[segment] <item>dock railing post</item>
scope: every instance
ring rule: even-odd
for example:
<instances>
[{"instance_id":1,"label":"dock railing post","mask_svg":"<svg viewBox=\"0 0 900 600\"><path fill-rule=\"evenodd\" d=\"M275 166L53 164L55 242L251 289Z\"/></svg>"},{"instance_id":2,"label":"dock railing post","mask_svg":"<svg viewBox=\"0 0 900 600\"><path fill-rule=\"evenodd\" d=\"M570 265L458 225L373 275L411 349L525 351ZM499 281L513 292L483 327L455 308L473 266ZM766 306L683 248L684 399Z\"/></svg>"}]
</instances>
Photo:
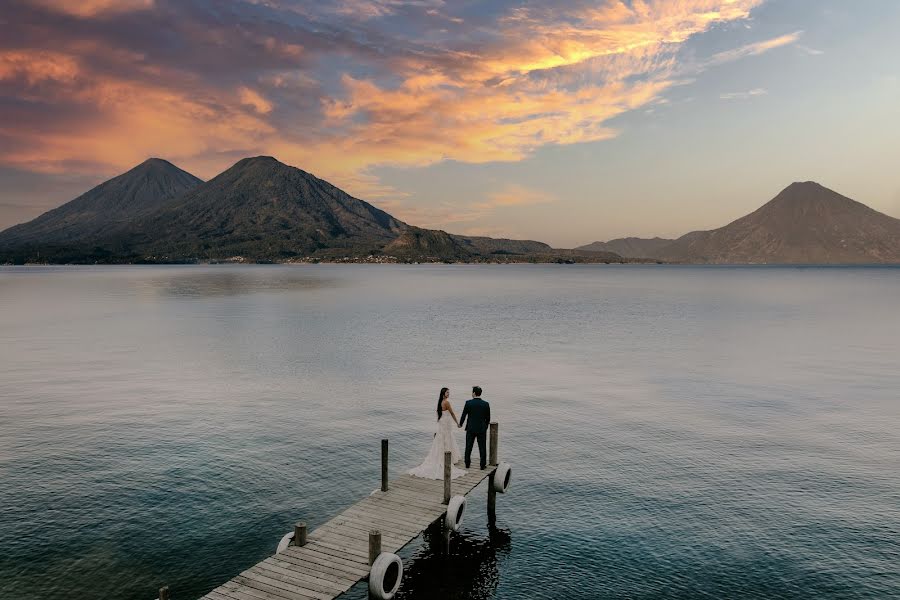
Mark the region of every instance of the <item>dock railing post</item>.
<instances>
[{"instance_id":1,"label":"dock railing post","mask_svg":"<svg viewBox=\"0 0 900 600\"><path fill-rule=\"evenodd\" d=\"M306 523L301 521L295 524L294 533L294 545L300 547L305 546L307 542L307 533L308 531Z\"/></svg>"},{"instance_id":2,"label":"dock railing post","mask_svg":"<svg viewBox=\"0 0 900 600\"><path fill-rule=\"evenodd\" d=\"M498 430L499 426L498 422L490 422L490 449L489 453L490 457L489 464L492 466L498 466L498 448L499 438Z\"/></svg>"},{"instance_id":3,"label":"dock railing post","mask_svg":"<svg viewBox=\"0 0 900 600\"><path fill-rule=\"evenodd\" d=\"M449 504L451 496L451 484L452 462L452 453L448 451L444 453L444 477L443 504Z\"/></svg>"},{"instance_id":4,"label":"dock railing post","mask_svg":"<svg viewBox=\"0 0 900 600\"><path fill-rule=\"evenodd\" d=\"M169 586L164 586L159 589L159 600L170 600Z\"/></svg>"},{"instance_id":5,"label":"dock railing post","mask_svg":"<svg viewBox=\"0 0 900 600\"><path fill-rule=\"evenodd\" d=\"M370 530L369 535L369 564L371 567L381 553L382 533L378 530Z\"/></svg>"},{"instance_id":6,"label":"dock railing post","mask_svg":"<svg viewBox=\"0 0 900 600\"><path fill-rule=\"evenodd\" d=\"M387 492L389 488L388 481L388 439L381 439L381 492Z\"/></svg>"}]
</instances>

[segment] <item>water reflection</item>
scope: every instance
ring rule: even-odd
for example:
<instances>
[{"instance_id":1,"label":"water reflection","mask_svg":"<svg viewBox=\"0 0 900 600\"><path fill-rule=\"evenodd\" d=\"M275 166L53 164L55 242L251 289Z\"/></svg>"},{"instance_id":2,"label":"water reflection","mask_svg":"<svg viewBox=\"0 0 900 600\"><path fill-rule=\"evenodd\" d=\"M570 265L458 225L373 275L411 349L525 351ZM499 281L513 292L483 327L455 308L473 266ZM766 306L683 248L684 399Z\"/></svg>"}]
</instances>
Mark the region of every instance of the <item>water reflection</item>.
<instances>
[{"instance_id":1,"label":"water reflection","mask_svg":"<svg viewBox=\"0 0 900 600\"><path fill-rule=\"evenodd\" d=\"M473 600L494 598L499 581L501 561L508 556L511 546L511 536L509 530L490 526L487 537L470 532L460 532L453 535L447 555L444 539L439 522L423 532L424 542L421 548L405 565L403 582L395 598L401 599L430 598Z\"/></svg>"},{"instance_id":2,"label":"water reflection","mask_svg":"<svg viewBox=\"0 0 900 600\"><path fill-rule=\"evenodd\" d=\"M336 287L336 281L325 276L296 273L280 269L250 271L232 267L220 267L221 271L210 271L198 272L194 270L181 272L176 271L166 276L140 280L141 295L164 296L182 298L204 298L223 297L262 293L320 289Z\"/></svg>"}]
</instances>

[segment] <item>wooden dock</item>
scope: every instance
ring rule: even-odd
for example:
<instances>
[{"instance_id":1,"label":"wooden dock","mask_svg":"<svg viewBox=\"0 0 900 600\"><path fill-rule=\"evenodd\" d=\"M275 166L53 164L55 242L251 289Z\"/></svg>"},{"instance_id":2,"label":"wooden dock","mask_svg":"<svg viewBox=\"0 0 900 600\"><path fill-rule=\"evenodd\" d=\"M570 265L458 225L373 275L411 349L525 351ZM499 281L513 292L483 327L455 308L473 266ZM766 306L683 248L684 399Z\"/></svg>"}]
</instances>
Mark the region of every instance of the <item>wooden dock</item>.
<instances>
[{"instance_id":1,"label":"wooden dock","mask_svg":"<svg viewBox=\"0 0 900 600\"><path fill-rule=\"evenodd\" d=\"M428 480L404 474L389 481L387 475L387 440L382 441L382 479L381 488L307 534L306 524L298 523L290 546L250 568L205 595L202 600L330 600L347 591L361 580L369 579L372 562L384 553L395 553L412 541L437 520L444 519L445 539L449 542L451 532L446 515L450 498L467 495L485 479L489 479L488 510L489 518L493 521L496 496L494 485L495 472L498 468L497 453L498 439L496 423L491 423L489 464L485 470L479 470L476 460L465 476L450 480L450 453L445 453L445 480ZM170 599L168 588L162 588L158 597L162 600ZM402 579L402 568L391 577ZM503 488L510 482L506 473ZM461 462L456 467L465 468Z\"/></svg>"}]
</instances>

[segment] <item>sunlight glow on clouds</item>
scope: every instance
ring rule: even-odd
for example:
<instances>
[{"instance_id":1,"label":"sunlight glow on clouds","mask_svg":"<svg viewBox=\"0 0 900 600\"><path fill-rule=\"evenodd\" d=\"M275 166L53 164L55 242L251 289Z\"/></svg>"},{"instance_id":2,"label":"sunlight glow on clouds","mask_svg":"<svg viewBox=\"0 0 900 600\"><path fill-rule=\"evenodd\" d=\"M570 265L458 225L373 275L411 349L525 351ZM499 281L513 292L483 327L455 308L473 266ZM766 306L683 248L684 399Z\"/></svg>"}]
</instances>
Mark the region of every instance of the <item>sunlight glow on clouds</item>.
<instances>
[{"instance_id":1,"label":"sunlight glow on clouds","mask_svg":"<svg viewBox=\"0 0 900 600\"><path fill-rule=\"evenodd\" d=\"M0 96L13 101L0 127L0 164L33 171L78 172L118 172L151 155L163 156L207 178L245 155L269 154L325 177L365 198L392 198L402 219L414 214L401 193L381 184L370 170L380 165L419 167L450 159L470 163L522 160L543 146L598 141L618 135L608 122L618 115L662 101L664 93L690 75L679 57L680 44L716 25L745 20L763 0L609 0L595 4L575 1L508 7L504 11L463 9L442 1L346 0L317 3L270 0L184 3L164 0L96 0L74 3L59 0L12 0L15 34L0 41ZM719 52L693 68L702 69L795 43L801 32ZM537 201L527 191L513 190L467 207L468 212Z\"/></svg>"}]
</instances>

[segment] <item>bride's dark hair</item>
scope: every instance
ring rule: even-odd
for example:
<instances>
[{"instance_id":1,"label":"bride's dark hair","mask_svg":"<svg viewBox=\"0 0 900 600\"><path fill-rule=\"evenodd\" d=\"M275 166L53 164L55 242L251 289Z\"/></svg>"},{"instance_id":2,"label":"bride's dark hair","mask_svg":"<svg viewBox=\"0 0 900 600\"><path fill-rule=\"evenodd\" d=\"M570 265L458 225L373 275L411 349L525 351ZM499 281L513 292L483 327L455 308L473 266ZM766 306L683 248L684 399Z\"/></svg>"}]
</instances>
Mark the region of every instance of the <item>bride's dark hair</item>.
<instances>
[{"instance_id":1,"label":"bride's dark hair","mask_svg":"<svg viewBox=\"0 0 900 600\"><path fill-rule=\"evenodd\" d=\"M437 405L437 417L439 421L443 411L442 407L442 403L445 398L446 394L450 389L445 387L441 389Z\"/></svg>"}]
</instances>

